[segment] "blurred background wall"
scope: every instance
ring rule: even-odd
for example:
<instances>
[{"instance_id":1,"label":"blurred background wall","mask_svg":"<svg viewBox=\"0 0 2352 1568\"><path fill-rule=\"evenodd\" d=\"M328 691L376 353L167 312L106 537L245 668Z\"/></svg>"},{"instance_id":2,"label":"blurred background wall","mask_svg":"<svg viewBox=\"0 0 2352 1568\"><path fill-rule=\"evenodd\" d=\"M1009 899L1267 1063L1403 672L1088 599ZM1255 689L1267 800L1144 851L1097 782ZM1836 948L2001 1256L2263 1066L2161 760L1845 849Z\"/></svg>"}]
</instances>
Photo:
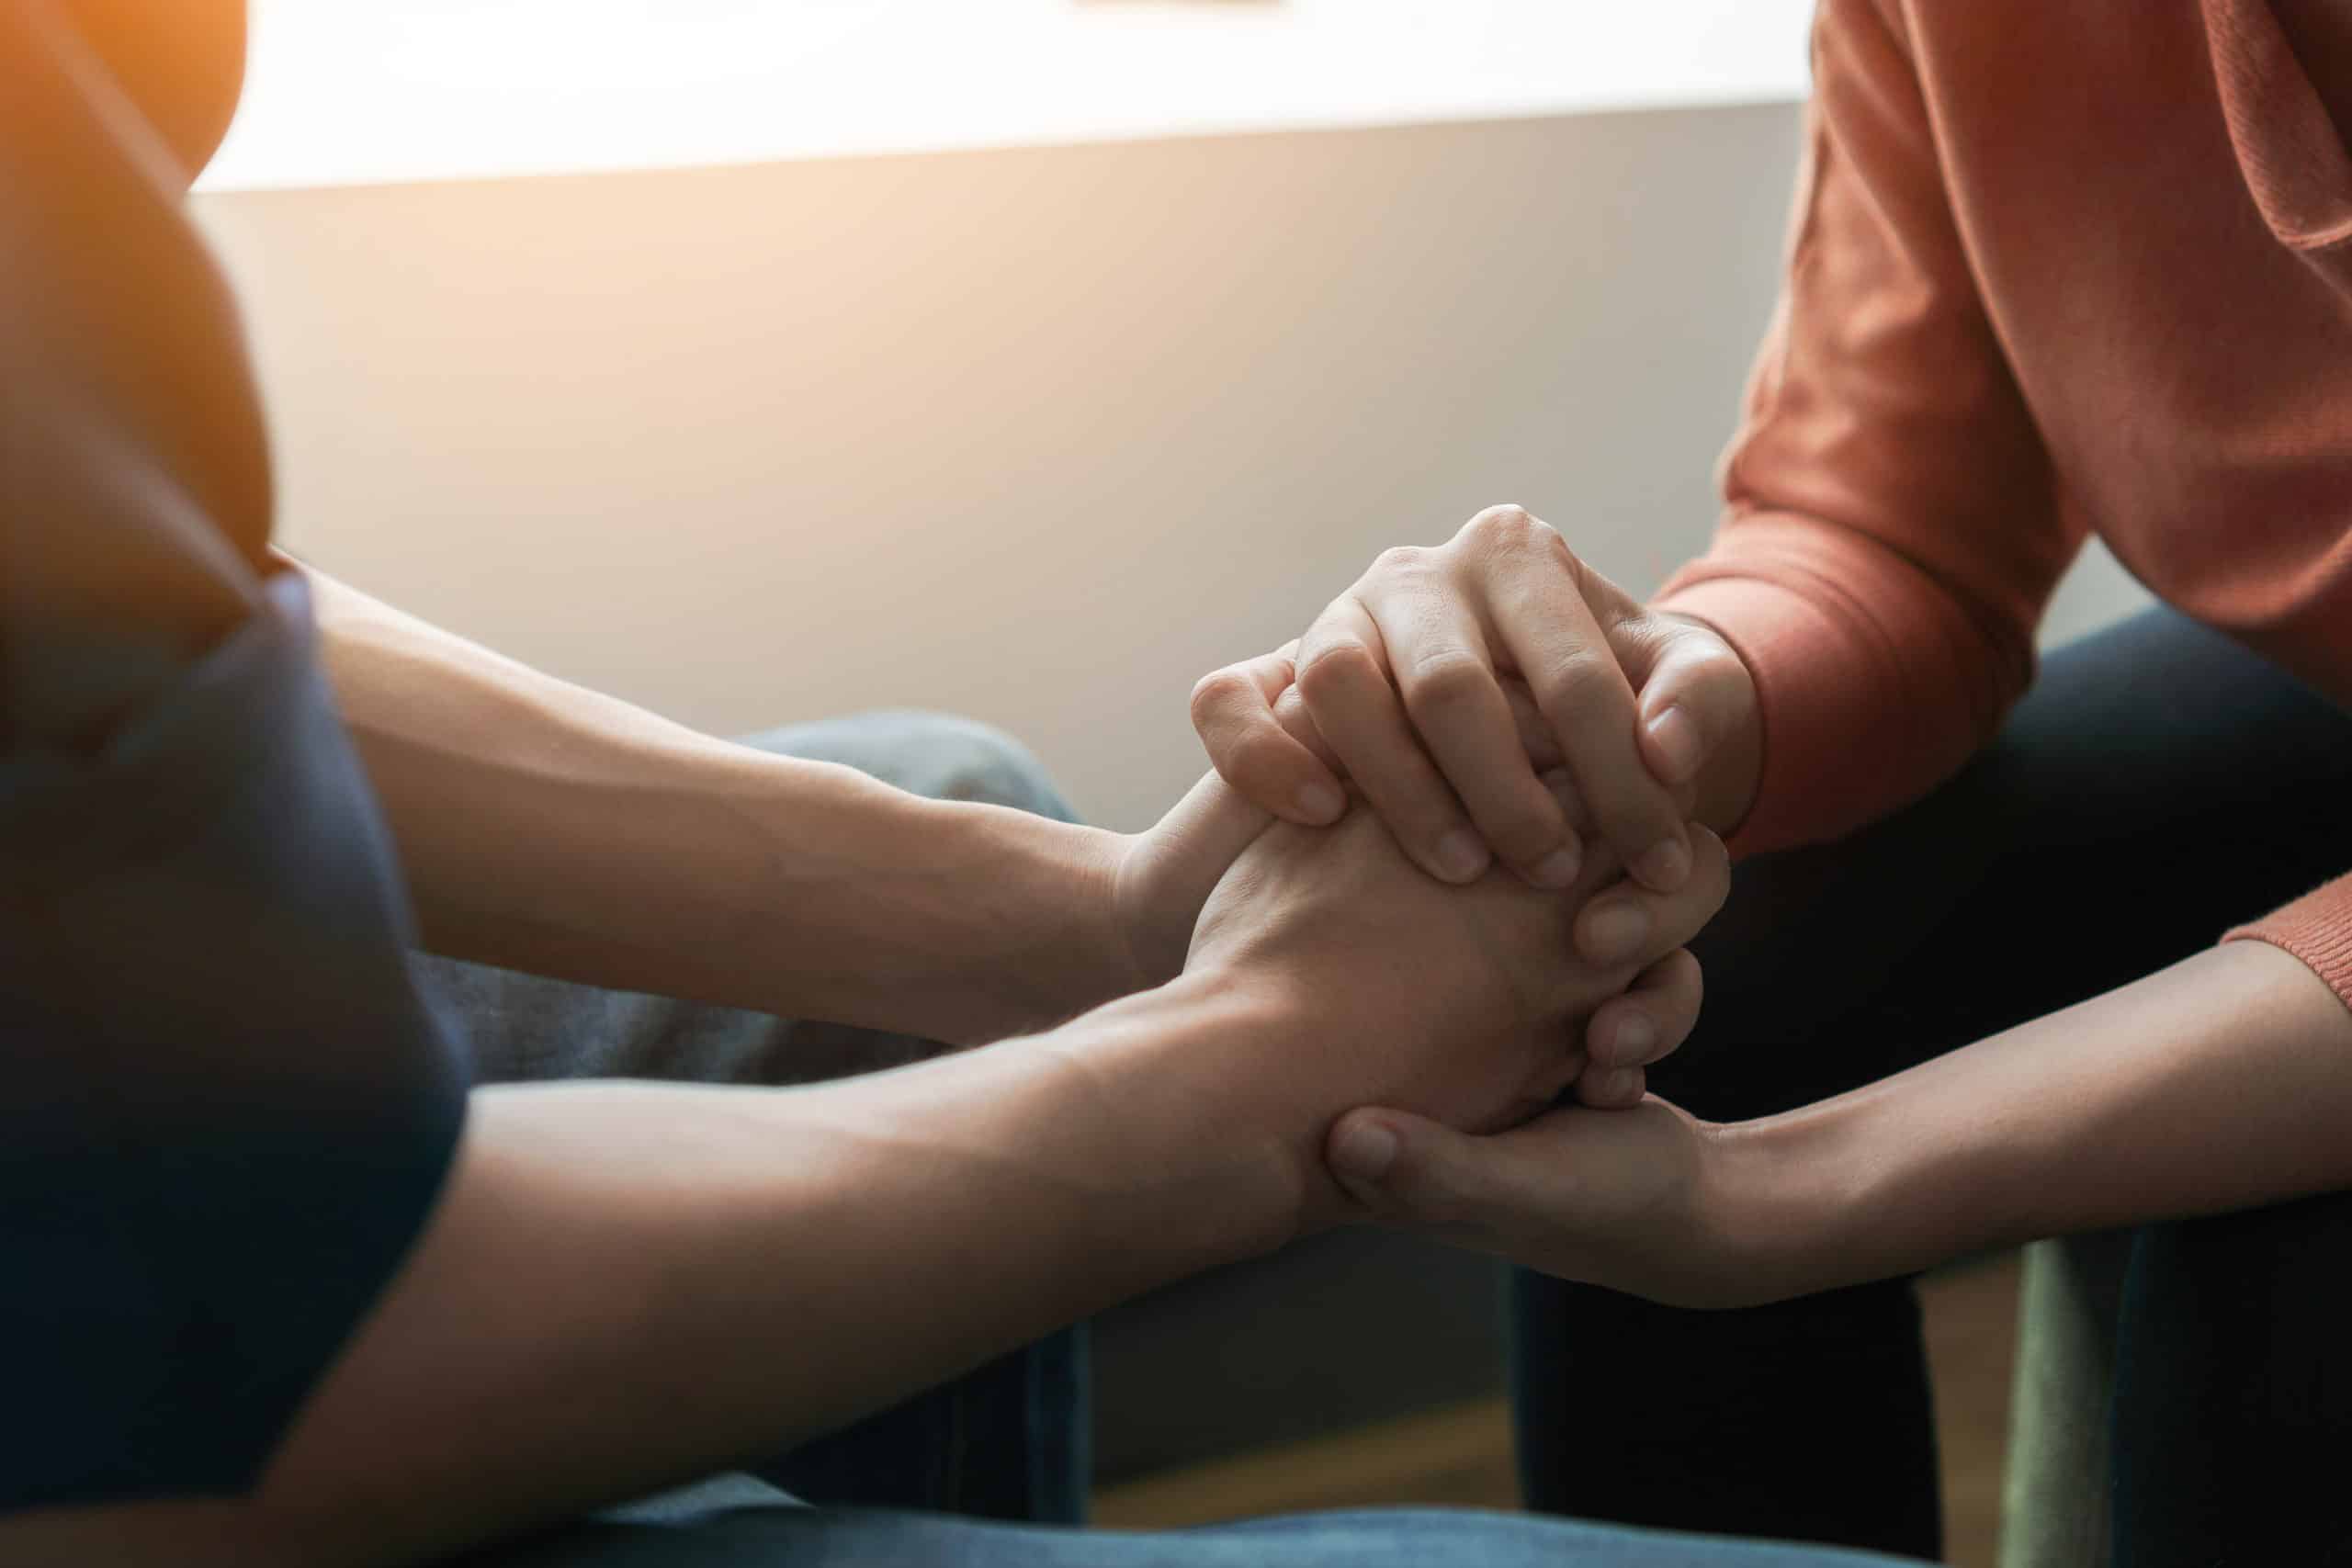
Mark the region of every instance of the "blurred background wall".
<instances>
[{"instance_id":1,"label":"blurred background wall","mask_svg":"<svg viewBox=\"0 0 2352 1568\"><path fill-rule=\"evenodd\" d=\"M1479 506L1510 499L1534 508L1619 581L1645 590L1704 542L1714 514L1713 471L1772 297L1797 142L1798 109L1778 103L376 187L208 193L198 202L243 293L276 426L287 541L361 588L545 668L719 733L877 705L948 708L1001 724L1034 745L1091 818L1128 829L1148 823L1199 771L1184 702L1201 672L1286 640L1388 544L1440 541ZM2102 557L2076 572L2051 625L2065 636L2135 601L2136 590Z\"/></svg>"}]
</instances>

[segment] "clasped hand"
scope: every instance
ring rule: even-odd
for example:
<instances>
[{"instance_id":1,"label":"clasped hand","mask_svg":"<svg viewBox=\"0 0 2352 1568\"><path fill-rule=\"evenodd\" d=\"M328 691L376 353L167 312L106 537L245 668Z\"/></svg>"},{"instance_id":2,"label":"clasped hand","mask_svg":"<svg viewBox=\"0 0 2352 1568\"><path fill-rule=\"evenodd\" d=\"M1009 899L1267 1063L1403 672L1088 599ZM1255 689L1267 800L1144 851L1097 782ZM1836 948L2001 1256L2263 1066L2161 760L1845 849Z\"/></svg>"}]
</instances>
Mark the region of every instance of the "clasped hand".
<instances>
[{"instance_id":1,"label":"clasped hand","mask_svg":"<svg viewBox=\"0 0 2352 1568\"><path fill-rule=\"evenodd\" d=\"M1202 913L1192 960L1253 964L1306 988L1343 1028L1344 1071L1366 1089L1329 1124L1326 1168L1351 1213L1429 1231L1565 1276L1692 1303L1723 1299L1729 1252L1721 1132L1645 1093L1643 1067L1678 1046L1697 1020L1699 965L1682 946L1722 905L1729 872L1721 842L1693 818L1735 820L1753 794L1759 750L1753 684L1738 657L1706 626L1649 612L1580 563L1555 533L1513 507L1476 517L1448 547L1388 553L1295 644L1207 678L1194 693L1193 717L1221 773L1243 796L1293 824L1268 830L1235 863ZM1588 1109L1552 1109L1572 1085Z\"/></svg>"}]
</instances>

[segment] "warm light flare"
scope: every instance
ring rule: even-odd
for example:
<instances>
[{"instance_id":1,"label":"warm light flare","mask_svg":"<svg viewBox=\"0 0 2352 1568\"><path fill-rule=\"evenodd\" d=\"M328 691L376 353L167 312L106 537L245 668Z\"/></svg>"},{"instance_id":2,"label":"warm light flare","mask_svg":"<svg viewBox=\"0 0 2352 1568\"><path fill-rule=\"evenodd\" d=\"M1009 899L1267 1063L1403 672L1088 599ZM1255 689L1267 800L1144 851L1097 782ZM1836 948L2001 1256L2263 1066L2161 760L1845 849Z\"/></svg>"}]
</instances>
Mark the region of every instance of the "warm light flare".
<instances>
[{"instance_id":1,"label":"warm light flare","mask_svg":"<svg viewBox=\"0 0 2352 1568\"><path fill-rule=\"evenodd\" d=\"M1804 0L253 0L253 57L244 107L204 187L253 188L750 162L817 155L1553 113L1582 109L1792 97L1804 88Z\"/></svg>"}]
</instances>

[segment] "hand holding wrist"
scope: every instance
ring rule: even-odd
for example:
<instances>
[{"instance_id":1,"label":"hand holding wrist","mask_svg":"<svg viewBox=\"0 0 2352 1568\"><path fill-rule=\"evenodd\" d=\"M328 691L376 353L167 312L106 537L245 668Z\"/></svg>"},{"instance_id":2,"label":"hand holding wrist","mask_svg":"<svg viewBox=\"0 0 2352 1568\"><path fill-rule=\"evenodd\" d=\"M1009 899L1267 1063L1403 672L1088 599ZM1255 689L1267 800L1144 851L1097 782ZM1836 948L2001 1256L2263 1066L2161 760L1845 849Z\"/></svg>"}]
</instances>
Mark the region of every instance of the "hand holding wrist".
<instances>
[{"instance_id":1,"label":"hand holding wrist","mask_svg":"<svg viewBox=\"0 0 2352 1568\"><path fill-rule=\"evenodd\" d=\"M1337 1126L1330 1152L1336 1169L1367 1214L1496 1251L1538 1269L1689 1305L1758 1303L1917 1270L1946 1258L2042 1236L2259 1204L2352 1182L2342 1131L2352 1111L2352 1017L2312 971L2279 950L2241 942L2199 953L2151 976L1829 1100L1751 1122L1710 1127L1653 1099L1633 1112L1560 1111L1497 1136L1472 1139L1394 1110L1354 1111Z\"/></svg>"},{"instance_id":2,"label":"hand holding wrist","mask_svg":"<svg viewBox=\"0 0 2352 1568\"><path fill-rule=\"evenodd\" d=\"M1424 1118L1388 1110L1353 1111L1335 1124L1327 1152L1331 1168L1357 1214L1498 1255L1538 1271L1688 1308L1723 1308L1759 1304L1836 1284L1838 1189L1852 1167L1811 1165L1799 1140L1755 1135L1758 1125L1705 1123L1655 1096L1628 1110L1562 1109L1499 1134L1467 1135Z\"/></svg>"}]
</instances>

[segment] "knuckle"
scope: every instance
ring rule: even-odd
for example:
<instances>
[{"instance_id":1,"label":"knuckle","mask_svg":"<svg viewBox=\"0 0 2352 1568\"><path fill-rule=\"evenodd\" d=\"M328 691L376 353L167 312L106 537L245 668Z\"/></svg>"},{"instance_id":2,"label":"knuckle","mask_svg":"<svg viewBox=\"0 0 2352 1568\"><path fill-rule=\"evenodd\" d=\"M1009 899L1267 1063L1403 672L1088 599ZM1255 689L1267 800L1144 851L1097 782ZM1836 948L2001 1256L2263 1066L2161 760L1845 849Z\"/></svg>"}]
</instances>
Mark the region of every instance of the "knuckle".
<instances>
[{"instance_id":1,"label":"knuckle","mask_svg":"<svg viewBox=\"0 0 2352 1568\"><path fill-rule=\"evenodd\" d=\"M1523 554L1532 552L1556 552L1572 561L1574 558L1559 532L1519 504L1508 503L1485 509L1471 519L1457 536L1468 547L1488 555Z\"/></svg>"},{"instance_id":2,"label":"knuckle","mask_svg":"<svg viewBox=\"0 0 2352 1568\"><path fill-rule=\"evenodd\" d=\"M1579 648L1554 658L1532 681L1544 710L1581 727L1600 719L1621 705L1622 677L1612 657L1599 648Z\"/></svg>"},{"instance_id":3,"label":"knuckle","mask_svg":"<svg viewBox=\"0 0 2352 1568\"><path fill-rule=\"evenodd\" d=\"M1276 736L1255 730L1228 748L1226 764L1233 774L1258 781L1268 786L1279 784L1292 773L1292 756Z\"/></svg>"},{"instance_id":4,"label":"knuckle","mask_svg":"<svg viewBox=\"0 0 2352 1568\"><path fill-rule=\"evenodd\" d=\"M1189 712L1196 728L1222 716L1230 709L1246 702L1247 696L1256 689L1237 667L1227 667L1204 676L1193 685L1189 701Z\"/></svg>"},{"instance_id":5,"label":"knuckle","mask_svg":"<svg viewBox=\"0 0 2352 1568\"><path fill-rule=\"evenodd\" d=\"M1368 649L1355 641L1336 641L1313 649L1298 664L1295 686L1310 708L1384 679L1381 670Z\"/></svg>"},{"instance_id":6,"label":"knuckle","mask_svg":"<svg viewBox=\"0 0 2352 1568\"><path fill-rule=\"evenodd\" d=\"M1375 558L1366 575L1367 579L1409 579L1421 573L1429 564L1430 553L1425 547L1414 546L1396 546L1384 549Z\"/></svg>"},{"instance_id":7,"label":"knuckle","mask_svg":"<svg viewBox=\"0 0 2352 1568\"><path fill-rule=\"evenodd\" d=\"M1400 682L1408 710L1416 715L1455 714L1476 703L1494 679L1485 661L1469 650L1458 647L1431 651L1418 658Z\"/></svg>"},{"instance_id":8,"label":"knuckle","mask_svg":"<svg viewBox=\"0 0 2352 1568\"><path fill-rule=\"evenodd\" d=\"M1508 540L1524 537L1531 530L1542 526L1529 511L1521 504L1505 502L1487 507L1476 514L1464 525L1464 534L1486 540Z\"/></svg>"},{"instance_id":9,"label":"knuckle","mask_svg":"<svg viewBox=\"0 0 2352 1568\"><path fill-rule=\"evenodd\" d=\"M1303 694L1295 682L1273 704L1272 714L1275 722L1284 732L1313 749L1317 732Z\"/></svg>"}]
</instances>

